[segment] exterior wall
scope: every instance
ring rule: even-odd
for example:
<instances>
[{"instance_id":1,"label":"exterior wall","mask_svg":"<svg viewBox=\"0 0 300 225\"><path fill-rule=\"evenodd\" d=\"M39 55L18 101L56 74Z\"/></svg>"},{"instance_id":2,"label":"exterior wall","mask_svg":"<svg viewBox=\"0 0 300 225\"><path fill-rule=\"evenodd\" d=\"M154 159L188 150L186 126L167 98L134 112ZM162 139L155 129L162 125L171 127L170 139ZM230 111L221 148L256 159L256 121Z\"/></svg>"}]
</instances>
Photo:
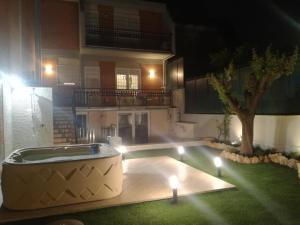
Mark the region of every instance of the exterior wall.
<instances>
[{"instance_id":1,"label":"exterior wall","mask_svg":"<svg viewBox=\"0 0 300 225\"><path fill-rule=\"evenodd\" d=\"M149 111L150 113L150 132L149 136L153 138L154 137L167 138L165 137L170 136L171 132L171 117L169 113L168 109L158 109Z\"/></svg>"},{"instance_id":2,"label":"exterior wall","mask_svg":"<svg viewBox=\"0 0 300 225\"><path fill-rule=\"evenodd\" d=\"M3 85L3 118L4 146L4 154L0 157L3 159L10 154L13 148L13 144L12 125L12 114L11 116L12 111L11 92L10 86L5 83Z\"/></svg>"},{"instance_id":3,"label":"exterior wall","mask_svg":"<svg viewBox=\"0 0 300 225\"><path fill-rule=\"evenodd\" d=\"M291 151L300 150L300 115L292 116L280 116L260 115L256 115L254 123L254 144L259 145L265 148L270 148L274 147L282 151ZM218 131L217 127L223 120L223 114L185 114L183 110L184 108L184 89L178 89L173 92L174 100L173 102L174 106L180 108L181 114L181 122L194 122L194 133L195 137L218 137ZM230 129L231 137L230 137L232 141L238 141L242 133L242 129L240 121L236 116L232 116Z\"/></svg>"},{"instance_id":4,"label":"exterior wall","mask_svg":"<svg viewBox=\"0 0 300 225\"><path fill-rule=\"evenodd\" d=\"M53 135L52 94L52 90L48 88L33 88L29 87L18 89L12 89L8 84L4 84L3 94L4 98L3 108L4 122L5 157L14 150L20 148L29 147L48 146L53 144Z\"/></svg>"},{"instance_id":5,"label":"exterior wall","mask_svg":"<svg viewBox=\"0 0 300 225\"><path fill-rule=\"evenodd\" d=\"M254 130L254 144L259 145L265 148L270 148L274 147L282 151L291 151L300 150L300 116L266 116L258 115L255 117ZM197 123L196 128L196 137L217 137L217 125L222 122L223 116L221 115L193 114L184 114L181 118L185 121L191 121ZM231 141L238 141L242 133L241 123L236 116L233 116L230 127L231 137Z\"/></svg>"},{"instance_id":6,"label":"exterior wall","mask_svg":"<svg viewBox=\"0 0 300 225\"><path fill-rule=\"evenodd\" d=\"M3 85L0 85L0 161L2 161L5 157L4 140L4 119L3 102Z\"/></svg>"},{"instance_id":7,"label":"exterior wall","mask_svg":"<svg viewBox=\"0 0 300 225\"><path fill-rule=\"evenodd\" d=\"M22 1L22 9L21 13L22 17L22 21L21 25L22 29L22 74L25 74L29 79L33 79L34 74L35 70L35 27L34 25L35 23L34 0L25 0L27 1Z\"/></svg>"},{"instance_id":8,"label":"exterior wall","mask_svg":"<svg viewBox=\"0 0 300 225\"><path fill-rule=\"evenodd\" d=\"M44 0L42 0L41 5L41 43L43 49L79 49L79 9L78 2L70 1Z\"/></svg>"},{"instance_id":9,"label":"exterior wall","mask_svg":"<svg viewBox=\"0 0 300 225\"><path fill-rule=\"evenodd\" d=\"M0 61L1 71L8 73L20 74L21 70L22 61L21 46L21 28L19 18L20 1L16 0L11 0L9 1L0 1L0 50L1 48L0 55Z\"/></svg>"},{"instance_id":10,"label":"exterior wall","mask_svg":"<svg viewBox=\"0 0 300 225\"><path fill-rule=\"evenodd\" d=\"M99 62L100 68L100 74L101 72L100 80L100 84L102 88L115 88L116 86L115 68L115 62L105 61L101 61L103 62Z\"/></svg>"},{"instance_id":11,"label":"exterior wall","mask_svg":"<svg viewBox=\"0 0 300 225\"><path fill-rule=\"evenodd\" d=\"M0 67L2 71L6 71L8 70L9 60L9 16L9 1L0 1L0 50L1 48L0 55Z\"/></svg>"}]
</instances>

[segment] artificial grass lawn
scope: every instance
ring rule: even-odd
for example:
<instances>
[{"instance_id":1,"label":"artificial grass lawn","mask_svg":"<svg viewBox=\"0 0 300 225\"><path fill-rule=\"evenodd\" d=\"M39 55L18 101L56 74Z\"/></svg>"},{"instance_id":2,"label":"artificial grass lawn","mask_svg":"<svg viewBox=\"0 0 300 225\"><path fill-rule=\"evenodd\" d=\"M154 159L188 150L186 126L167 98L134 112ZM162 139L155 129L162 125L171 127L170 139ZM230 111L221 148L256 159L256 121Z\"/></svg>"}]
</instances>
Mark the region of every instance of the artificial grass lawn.
<instances>
[{"instance_id":1,"label":"artificial grass lawn","mask_svg":"<svg viewBox=\"0 0 300 225\"><path fill-rule=\"evenodd\" d=\"M179 198L178 205L172 205L169 200L164 200L96 210L76 214L52 217L14 223L14 225L21 224L35 225L42 224L46 224L57 219L69 218L82 220L85 225L157 225L207 225L211 224L230 225L300 225L300 180L297 175L297 171L292 169L273 164L266 164L246 165L224 160L223 179L237 186L237 189L223 191L196 195ZM216 173L211 157L219 154L219 151L204 147L197 147L186 150L187 154L185 158L185 163L213 175ZM126 157L130 158L145 157L166 155L171 157L178 158L175 150L162 150L142 151L131 153Z\"/></svg>"}]
</instances>

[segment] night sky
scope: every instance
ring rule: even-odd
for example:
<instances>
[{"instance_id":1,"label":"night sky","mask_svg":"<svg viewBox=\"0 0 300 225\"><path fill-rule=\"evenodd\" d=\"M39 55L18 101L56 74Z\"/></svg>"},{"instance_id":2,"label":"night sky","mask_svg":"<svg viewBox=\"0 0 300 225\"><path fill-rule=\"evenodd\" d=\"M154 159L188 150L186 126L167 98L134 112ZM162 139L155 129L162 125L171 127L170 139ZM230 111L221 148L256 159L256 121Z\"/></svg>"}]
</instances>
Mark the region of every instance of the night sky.
<instances>
[{"instance_id":1,"label":"night sky","mask_svg":"<svg viewBox=\"0 0 300 225\"><path fill-rule=\"evenodd\" d=\"M176 23L194 24L211 27L216 27L223 37L228 41L228 45L238 45L246 42L256 44L267 44L271 43L275 45L287 46L300 44L300 0L214 0L183 1L165 0L161 0L166 2L173 18Z\"/></svg>"},{"instance_id":2,"label":"night sky","mask_svg":"<svg viewBox=\"0 0 300 225\"><path fill-rule=\"evenodd\" d=\"M195 70L191 71L191 76L197 73L203 73L210 69L209 65L210 63L209 54L224 48L234 49L237 46L245 45L259 49L264 49L271 44L274 48L285 51L290 49L297 45L300 47L300 0L197 0L192 1L160 0L153 0L166 3L173 19L177 26L177 42L176 47L178 56L183 56L192 70L193 64L197 65ZM195 27L192 29L182 28L189 23L189 27ZM194 29L197 26L199 29Z\"/></svg>"}]
</instances>

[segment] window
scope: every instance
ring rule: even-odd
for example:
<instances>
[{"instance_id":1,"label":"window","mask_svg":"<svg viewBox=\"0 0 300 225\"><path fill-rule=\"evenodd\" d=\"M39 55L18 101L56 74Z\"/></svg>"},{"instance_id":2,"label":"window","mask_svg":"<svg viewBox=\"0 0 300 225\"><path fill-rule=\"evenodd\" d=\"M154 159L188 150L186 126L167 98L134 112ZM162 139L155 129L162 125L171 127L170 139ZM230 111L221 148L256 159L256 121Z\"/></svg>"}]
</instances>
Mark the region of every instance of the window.
<instances>
[{"instance_id":1,"label":"window","mask_svg":"<svg viewBox=\"0 0 300 225\"><path fill-rule=\"evenodd\" d=\"M71 84L80 86L80 68L79 61L78 59L64 58L59 58L58 61L57 71L58 75L58 84L63 85Z\"/></svg>"},{"instance_id":2,"label":"window","mask_svg":"<svg viewBox=\"0 0 300 225\"><path fill-rule=\"evenodd\" d=\"M116 70L116 77L117 89L137 89L139 88L140 70L138 69L131 69L119 68L117 69Z\"/></svg>"}]
</instances>

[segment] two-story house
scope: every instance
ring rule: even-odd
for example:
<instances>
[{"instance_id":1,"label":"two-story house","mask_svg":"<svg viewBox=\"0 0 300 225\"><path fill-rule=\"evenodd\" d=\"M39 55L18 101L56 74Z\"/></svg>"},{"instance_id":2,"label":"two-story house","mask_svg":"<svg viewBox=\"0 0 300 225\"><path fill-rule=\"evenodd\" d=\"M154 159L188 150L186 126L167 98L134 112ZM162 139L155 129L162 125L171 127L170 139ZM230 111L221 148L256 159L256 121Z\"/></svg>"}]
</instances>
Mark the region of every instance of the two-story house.
<instances>
[{"instance_id":1,"label":"two-story house","mask_svg":"<svg viewBox=\"0 0 300 225\"><path fill-rule=\"evenodd\" d=\"M124 143L144 143L152 139L166 137L171 133L170 118L171 94L166 88L166 79L165 70L166 60L174 54L174 28L173 23L164 4L145 1L97 0L74 1L60 0L42 0L38 2L30 1L38 12L35 11L35 33L35 41L40 48L40 68L41 72L39 78L40 86L53 87L54 109L54 144L75 143L80 143L105 140L107 136L116 135L121 136Z\"/></svg>"}]
</instances>

